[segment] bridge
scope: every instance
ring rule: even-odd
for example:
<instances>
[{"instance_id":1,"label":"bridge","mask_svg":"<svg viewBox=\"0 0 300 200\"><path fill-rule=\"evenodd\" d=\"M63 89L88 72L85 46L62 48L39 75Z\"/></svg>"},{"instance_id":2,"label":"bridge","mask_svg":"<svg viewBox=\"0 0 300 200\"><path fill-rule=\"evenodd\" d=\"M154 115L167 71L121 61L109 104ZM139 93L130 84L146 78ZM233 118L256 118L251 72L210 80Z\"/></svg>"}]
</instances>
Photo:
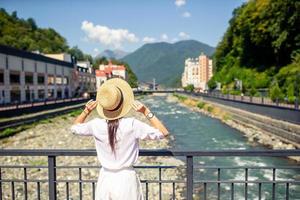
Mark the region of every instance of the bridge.
<instances>
[{"instance_id":1,"label":"bridge","mask_svg":"<svg viewBox=\"0 0 300 200\"><path fill-rule=\"evenodd\" d=\"M145 170L154 169L158 171L157 177L153 180L141 179L144 188L143 192L146 199L150 199L149 186L155 184L157 185L159 192L158 199L161 200L163 195L168 195L171 199L175 199L179 192L181 192L182 197L189 200L201 198L202 199L223 199L222 197L227 192L230 199L234 199L239 186L243 188L243 199L247 199L250 193L250 188L256 188L256 198L261 199L266 189L271 194L269 199L290 199L299 195L299 191L295 193L290 191L291 188L300 186L300 182L297 178L282 180L277 180L276 175L279 170L295 170L299 172L300 166L221 166L208 166L195 164L195 158L200 157L275 157L300 156L300 150L232 150L210 151L182 151L160 150L140 150L140 157L176 157L180 158L185 162L184 166L148 165L133 166L137 169ZM97 177L90 179L83 179L83 170L88 169L100 170L101 166L91 165L63 165L63 163L57 163L58 158L68 159L68 157L89 156L96 157L96 152L94 149L86 150L48 149L31 150L25 149L0 149L0 159L6 158L23 157L43 157L47 158L47 165L42 165L38 164L26 165L18 163L1 163L0 168L0 199L16 199L16 194L25 199L42 199L49 198L49 200L64 199L68 199L71 195L77 199L95 199L95 187ZM251 170L268 170L272 172L272 178L268 180L257 177L250 179L249 174ZM163 179L163 174L168 170L183 167L183 176L176 179ZM202 179L196 180L196 176L199 170L211 170L217 175L216 178L208 180ZM222 178L222 173L226 170L240 170L244 173L237 179L226 179ZM77 178L67 179L64 174L58 172L65 170L71 171L75 169ZM30 173L37 170L44 171L39 178L32 178ZM171 187L170 193L166 194L166 186ZM215 186L217 190L209 190L209 186ZM16 191L16 184L21 184L21 188ZM223 186L229 186L229 191L224 191ZM183 191L177 191L180 184ZM89 186L91 187L87 192L83 190ZM74 186L76 194L70 194L71 189L74 193ZM15 173L9 173L12 169ZM29 188L29 185L34 186Z\"/></svg>"}]
</instances>

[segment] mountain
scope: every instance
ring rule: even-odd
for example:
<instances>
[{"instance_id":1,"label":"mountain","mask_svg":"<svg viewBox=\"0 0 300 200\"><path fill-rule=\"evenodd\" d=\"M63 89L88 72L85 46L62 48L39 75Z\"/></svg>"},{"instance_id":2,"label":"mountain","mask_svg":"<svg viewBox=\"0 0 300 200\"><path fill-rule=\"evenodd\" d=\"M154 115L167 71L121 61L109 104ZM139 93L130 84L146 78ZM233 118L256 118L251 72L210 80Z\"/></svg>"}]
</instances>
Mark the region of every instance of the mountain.
<instances>
[{"instance_id":1,"label":"mountain","mask_svg":"<svg viewBox=\"0 0 300 200\"><path fill-rule=\"evenodd\" d=\"M184 69L184 61L189 57L198 57L202 51L204 53L210 56L214 53L214 48L206 44L193 40L184 40L173 44L163 42L146 44L141 47L132 53L124 57L122 60L128 63L131 67L134 72L138 77L139 81L152 81L153 78L155 78L157 83L167 86L178 86L180 83L181 75Z\"/></svg>"},{"instance_id":2,"label":"mountain","mask_svg":"<svg viewBox=\"0 0 300 200\"><path fill-rule=\"evenodd\" d=\"M98 58L105 57L109 59L113 58L116 59L120 59L124 57L130 53L120 50L113 50L115 51L110 50L106 49L108 50L105 50L96 56L96 58Z\"/></svg>"}]
</instances>

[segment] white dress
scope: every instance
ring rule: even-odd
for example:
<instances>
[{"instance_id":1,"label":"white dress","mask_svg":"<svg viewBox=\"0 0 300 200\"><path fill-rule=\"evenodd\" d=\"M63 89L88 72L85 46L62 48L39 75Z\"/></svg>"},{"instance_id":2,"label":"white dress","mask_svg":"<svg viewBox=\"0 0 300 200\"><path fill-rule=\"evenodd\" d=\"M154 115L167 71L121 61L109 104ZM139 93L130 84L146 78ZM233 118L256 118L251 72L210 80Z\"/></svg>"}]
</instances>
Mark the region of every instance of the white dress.
<instances>
[{"instance_id":1,"label":"white dress","mask_svg":"<svg viewBox=\"0 0 300 200\"><path fill-rule=\"evenodd\" d=\"M93 136L95 143L98 159L102 166L98 179L96 190L96 200L142 200L143 196L141 184L139 179L133 167L138 158L139 150L139 139L146 140L146 139L155 140L164 138L164 135L159 130L148 125L134 118L120 118L119 125L116 135L115 155L113 154L109 143L107 125L106 120L98 118L96 118L88 122L71 126L71 131L75 134L89 136Z\"/></svg>"}]
</instances>

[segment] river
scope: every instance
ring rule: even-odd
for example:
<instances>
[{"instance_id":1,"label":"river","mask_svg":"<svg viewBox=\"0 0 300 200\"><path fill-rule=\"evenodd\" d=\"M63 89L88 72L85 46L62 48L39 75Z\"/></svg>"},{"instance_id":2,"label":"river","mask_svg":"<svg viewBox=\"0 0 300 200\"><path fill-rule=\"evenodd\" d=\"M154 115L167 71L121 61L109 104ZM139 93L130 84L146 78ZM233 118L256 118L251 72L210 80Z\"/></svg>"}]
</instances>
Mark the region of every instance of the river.
<instances>
[{"instance_id":1,"label":"river","mask_svg":"<svg viewBox=\"0 0 300 200\"><path fill-rule=\"evenodd\" d=\"M267 149L259 144L249 143L242 133L224 124L218 120L209 117L197 112L193 112L188 108L172 101L168 101L167 97L163 96L146 96L142 101L164 122L175 139L173 143L172 149L177 150L214 150L237 149L241 150L262 149ZM194 181L203 180L217 180L217 169L199 169L198 166L227 166L231 167L242 166L257 166L261 167L270 166L296 166L297 164L285 158L259 157L223 157L219 158L213 157L204 157L200 158L196 158L194 162L195 168ZM249 169L248 174L248 180L260 180L264 181L273 179L272 169ZM221 180L245 180L244 169L229 169L221 171ZM276 172L276 180L300 180L300 170L278 169ZM258 184L248 184L248 199L258 199ZM272 191L272 184L262 184L262 199L271 199ZM300 199L300 185L290 185L290 199ZM244 192L244 184L237 184L235 187L235 199L245 199ZM221 184L221 199L230 199L230 184ZM285 184L280 184L276 186L276 199L285 199ZM215 199L217 192L217 184L211 184L207 186L209 199Z\"/></svg>"}]
</instances>

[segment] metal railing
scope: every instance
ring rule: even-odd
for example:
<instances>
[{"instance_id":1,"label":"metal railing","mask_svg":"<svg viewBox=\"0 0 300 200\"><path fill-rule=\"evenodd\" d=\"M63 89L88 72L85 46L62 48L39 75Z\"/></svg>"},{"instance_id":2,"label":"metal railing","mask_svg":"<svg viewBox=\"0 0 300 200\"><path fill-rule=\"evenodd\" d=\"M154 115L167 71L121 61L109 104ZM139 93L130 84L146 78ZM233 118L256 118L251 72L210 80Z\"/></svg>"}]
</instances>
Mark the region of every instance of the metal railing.
<instances>
[{"instance_id":1,"label":"metal railing","mask_svg":"<svg viewBox=\"0 0 300 200\"><path fill-rule=\"evenodd\" d=\"M287 103L287 101L281 101L278 99L277 99L274 101L267 97L260 97L248 96L236 95L217 93L212 93L214 92L210 93L193 93L195 94L222 99L227 100L252 104L269 106L285 108L299 110L299 100L296 98L294 102L295 103Z\"/></svg>"},{"instance_id":2,"label":"metal railing","mask_svg":"<svg viewBox=\"0 0 300 200\"><path fill-rule=\"evenodd\" d=\"M277 157L300 156L300 150L231 150L209 151L181 151L159 150L140 150L140 156L163 157L172 157L181 158L186 164L182 166L185 172L181 179L172 180L162 179L162 173L167 170L181 167L179 166L152 165L136 166L134 167L141 170L154 169L158 169L158 178L154 180L141 179L144 189L146 199L149 199L149 184L157 184L159 188L159 192L158 199L163 199L163 194L167 193L162 189L166 184L171 185L170 195L171 199L179 199L176 196L178 185L183 183L185 189L181 191L183 194L182 199L186 199L190 200L198 197L202 199L222 199L223 185L229 185L230 199L235 199L237 185L243 188L244 195L243 199L247 199L250 193L249 188L256 184L258 188L257 198L261 199L265 184L271 185L271 199L277 199L277 192L279 188L285 190L284 199L290 199L290 188L300 186L300 180L290 178L285 180L276 180L276 171L282 169L300 170L300 165L288 166L208 166L195 164L196 158L207 157ZM24 200L30 199L28 195L29 191L29 184L36 184L31 189L36 194L34 199L45 199L40 196L47 193L48 199L53 200L58 199L58 193L63 193L62 186L65 192L64 199L70 199L70 192L76 183L79 199L88 199L83 197L86 192L85 189L87 184L91 186L90 195L95 200L95 188L97 176L88 180L83 178L83 170L86 168L98 170L101 166L79 165L57 165L58 158L85 156L96 156L96 150L74 150L58 149L54 150L46 149L35 150L13 149L0 149L0 159L5 160L4 158L25 157L47 157L47 162L43 165L6 164L1 162L0 169L0 200L9 198L16 199L16 184L22 184L20 190ZM261 180L257 179L253 180L249 179L249 170L272 170L272 180ZM225 180L221 178L223 170L234 169L242 170L243 174L239 180L227 179ZM198 169L216 170L216 179L203 180L205 179L196 180ZM68 179L57 176L57 172L62 169L67 170L76 169L78 177L77 179ZM30 178L30 170L44 170L44 176L37 178ZM16 174L7 174L11 170L21 170L22 176L18 178L5 178L5 176L13 176ZM210 194L214 192L208 188L212 185L216 185L216 194Z\"/></svg>"}]
</instances>

